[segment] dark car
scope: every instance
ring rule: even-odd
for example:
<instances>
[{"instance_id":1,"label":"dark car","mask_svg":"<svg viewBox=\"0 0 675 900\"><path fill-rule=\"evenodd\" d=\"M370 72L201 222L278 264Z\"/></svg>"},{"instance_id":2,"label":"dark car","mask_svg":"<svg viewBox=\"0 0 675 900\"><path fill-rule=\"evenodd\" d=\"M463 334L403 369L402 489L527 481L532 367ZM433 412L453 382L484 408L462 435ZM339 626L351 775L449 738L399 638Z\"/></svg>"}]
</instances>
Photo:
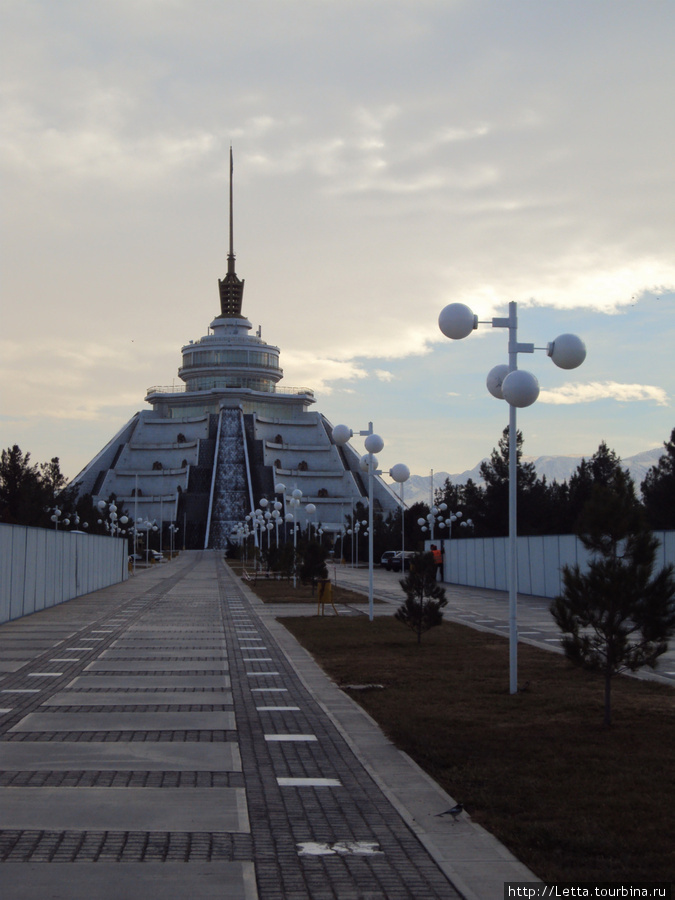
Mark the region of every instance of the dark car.
<instances>
[{"instance_id":1,"label":"dark car","mask_svg":"<svg viewBox=\"0 0 675 900\"><path fill-rule=\"evenodd\" d=\"M403 554L400 550L390 561L387 568L393 571L399 572L403 569L404 571L408 569L412 560L415 555L415 551L404 551Z\"/></svg>"},{"instance_id":2,"label":"dark car","mask_svg":"<svg viewBox=\"0 0 675 900\"><path fill-rule=\"evenodd\" d=\"M390 571L390 561L397 555L397 551L391 550L383 553L380 561L380 565Z\"/></svg>"}]
</instances>

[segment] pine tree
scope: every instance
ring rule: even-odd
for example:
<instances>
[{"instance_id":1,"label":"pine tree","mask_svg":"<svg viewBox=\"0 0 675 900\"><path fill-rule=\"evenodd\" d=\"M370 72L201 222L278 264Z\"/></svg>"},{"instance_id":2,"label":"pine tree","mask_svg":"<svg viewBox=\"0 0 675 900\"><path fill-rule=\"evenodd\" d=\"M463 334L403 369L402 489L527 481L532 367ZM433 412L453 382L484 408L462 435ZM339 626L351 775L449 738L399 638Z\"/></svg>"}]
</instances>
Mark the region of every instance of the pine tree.
<instances>
[{"instance_id":1,"label":"pine tree","mask_svg":"<svg viewBox=\"0 0 675 900\"><path fill-rule=\"evenodd\" d=\"M3 451L0 456L0 521L12 524L18 524L35 527L53 527L50 522L51 510L57 505L68 511L75 509L76 493L74 489L67 487L67 478L61 473L59 458L54 456L49 463L32 464L30 452L23 453L17 444Z\"/></svg>"},{"instance_id":2,"label":"pine tree","mask_svg":"<svg viewBox=\"0 0 675 900\"><path fill-rule=\"evenodd\" d=\"M49 526L49 507L56 505L56 495L54 483L55 473L59 472L58 458L53 459L51 465L30 464L30 452L23 453L17 444L3 451L0 458L0 520L6 523L45 527ZM59 488L63 487L65 480L60 476L58 480Z\"/></svg>"},{"instance_id":3,"label":"pine tree","mask_svg":"<svg viewBox=\"0 0 675 900\"><path fill-rule=\"evenodd\" d=\"M568 518L569 526L572 531L577 531L580 517L585 506L590 501L594 486L598 485L610 488L618 472L625 471L622 466L620 457L602 441L594 455L588 460L583 458L575 471L570 478L568 494Z\"/></svg>"},{"instance_id":4,"label":"pine tree","mask_svg":"<svg viewBox=\"0 0 675 900\"><path fill-rule=\"evenodd\" d=\"M487 526L487 533L496 536L507 535L509 528L509 492L510 488L509 467L509 429L507 426L503 432L497 448L493 449L490 460L482 463L480 467L480 473L485 483L483 496L484 500L481 526ZM530 499L539 483L534 464L522 462L523 435L521 431L517 431L516 440L518 534L532 533L528 523L531 506Z\"/></svg>"},{"instance_id":5,"label":"pine tree","mask_svg":"<svg viewBox=\"0 0 675 900\"><path fill-rule=\"evenodd\" d=\"M394 617L416 633L418 643L420 643L422 634L431 628L442 624L443 615L442 608L446 606L445 589L436 582L436 566L431 553L416 554L412 561L408 575L399 582L406 595L405 603L397 610Z\"/></svg>"},{"instance_id":6,"label":"pine tree","mask_svg":"<svg viewBox=\"0 0 675 900\"><path fill-rule=\"evenodd\" d=\"M577 665L603 673L605 690L604 723L611 725L611 679L622 670L635 671L644 666L656 666L659 657L667 650L669 637L675 632L675 584L672 564L653 576L658 541L646 527L630 476L618 466L607 484L595 484L580 518L578 534L585 547L592 553L588 571L582 573L578 565L563 567L563 593L552 601L550 611L563 634L562 645L567 658Z\"/></svg>"},{"instance_id":7,"label":"pine tree","mask_svg":"<svg viewBox=\"0 0 675 900\"><path fill-rule=\"evenodd\" d=\"M646 513L650 526L655 529L675 529L675 429L671 431L670 441L664 443L666 453L662 455L657 464L650 468L641 486Z\"/></svg>"}]
</instances>

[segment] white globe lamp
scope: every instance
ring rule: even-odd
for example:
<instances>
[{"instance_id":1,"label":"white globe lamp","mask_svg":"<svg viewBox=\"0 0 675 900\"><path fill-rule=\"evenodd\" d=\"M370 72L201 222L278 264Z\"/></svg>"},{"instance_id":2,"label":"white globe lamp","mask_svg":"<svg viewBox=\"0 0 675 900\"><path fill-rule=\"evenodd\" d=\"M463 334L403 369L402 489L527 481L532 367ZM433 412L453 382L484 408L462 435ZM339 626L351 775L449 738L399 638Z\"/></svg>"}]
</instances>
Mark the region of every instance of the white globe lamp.
<instances>
[{"instance_id":1,"label":"white globe lamp","mask_svg":"<svg viewBox=\"0 0 675 900\"><path fill-rule=\"evenodd\" d=\"M584 361L586 357L586 347L583 341L577 335L571 334L562 334L547 345L547 354L557 366L563 369L573 369L581 365Z\"/></svg>"},{"instance_id":2,"label":"white globe lamp","mask_svg":"<svg viewBox=\"0 0 675 900\"><path fill-rule=\"evenodd\" d=\"M509 373L504 380L502 386L502 391L504 399L512 406L518 408L525 408L533 404L536 400L539 394L539 383L535 376L531 373L524 370L516 370Z\"/></svg>"},{"instance_id":3,"label":"white globe lamp","mask_svg":"<svg viewBox=\"0 0 675 900\"><path fill-rule=\"evenodd\" d=\"M487 376L486 383L489 393L497 399L503 400L504 396L502 391L502 387L504 380L509 373L509 366L505 364L500 364L492 368Z\"/></svg>"},{"instance_id":4,"label":"white globe lamp","mask_svg":"<svg viewBox=\"0 0 675 900\"><path fill-rule=\"evenodd\" d=\"M353 435L353 431L347 426L343 424L338 424L333 429L333 439L336 444L341 446L349 442L349 441Z\"/></svg>"},{"instance_id":5,"label":"white globe lamp","mask_svg":"<svg viewBox=\"0 0 675 900\"><path fill-rule=\"evenodd\" d=\"M384 442L380 435L374 433L367 436L364 443L366 451L371 454L376 454L382 451L384 446Z\"/></svg>"},{"instance_id":6,"label":"white globe lamp","mask_svg":"<svg viewBox=\"0 0 675 900\"><path fill-rule=\"evenodd\" d=\"M447 337L454 340L465 338L477 327L478 321L477 317L467 305L460 303L448 304L441 312L438 321L439 327L442 333Z\"/></svg>"},{"instance_id":7,"label":"white globe lamp","mask_svg":"<svg viewBox=\"0 0 675 900\"><path fill-rule=\"evenodd\" d=\"M397 483L402 483L406 481L410 478L410 470L408 466L402 463L393 465L389 472L390 477Z\"/></svg>"}]
</instances>

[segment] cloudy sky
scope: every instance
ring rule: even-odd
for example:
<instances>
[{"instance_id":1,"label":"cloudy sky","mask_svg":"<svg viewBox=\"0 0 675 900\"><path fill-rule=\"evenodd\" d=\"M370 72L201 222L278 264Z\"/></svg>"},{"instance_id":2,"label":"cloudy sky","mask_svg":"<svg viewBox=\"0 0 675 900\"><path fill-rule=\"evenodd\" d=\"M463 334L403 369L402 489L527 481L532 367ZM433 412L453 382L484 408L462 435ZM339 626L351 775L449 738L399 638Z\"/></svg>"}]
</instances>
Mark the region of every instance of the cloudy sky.
<instances>
[{"instance_id":1,"label":"cloudy sky","mask_svg":"<svg viewBox=\"0 0 675 900\"><path fill-rule=\"evenodd\" d=\"M518 414L528 455L591 455L603 439L623 457L661 445L675 425L675 166L675 4L668 0L65 0L0 0L2 44L2 291L0 444L18 444L40 462L57 455L72 478L140 407L147 387L173 383L184 342L201 337L219 310L217 280L226 273L229 146L234 145L236 272L246 280L244 311L268 341L281 347L286 385L314 387L318 408L333 422L364 429L370 419L385 441L381 465L404 461L417 474L468 469L491 452L508 420L507 406L486 393L485 376L492 366L507 361L507 333L486 325L462 342L450 342L437 329L438 312L449 302L466 302L483 320L506 314L508 301L518 302L520 340L543 347L560 333L577 332L588 345L588 360L574 372L556 369L543 351L518 359L540 379L538 403Z\"/></svg>"}]
</instances>

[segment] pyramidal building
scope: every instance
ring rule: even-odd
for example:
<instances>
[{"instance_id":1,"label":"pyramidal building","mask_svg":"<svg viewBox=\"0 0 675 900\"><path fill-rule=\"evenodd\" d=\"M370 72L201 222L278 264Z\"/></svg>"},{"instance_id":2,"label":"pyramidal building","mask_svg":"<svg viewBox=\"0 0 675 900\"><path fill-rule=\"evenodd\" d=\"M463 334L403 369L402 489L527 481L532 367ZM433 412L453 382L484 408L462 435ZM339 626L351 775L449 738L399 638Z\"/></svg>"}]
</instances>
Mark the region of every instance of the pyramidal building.
<instances>
[{"instance_id":1,"label":"pyramidal building","mask_svg":"<svg viewBox=\"0 0 675 900\"><path fill-rule=\"evenodd\" d=\"M333 441L331 423L320 413L309 409L316 400L310 387L284 387L279 348L266 343L243 312L244 281L236 275L233 240L232 158L230 154L229 248L226 277L218 280L220 311L210 324L207 335L182 347L178 376L183 385L149 387L144 398L150 408L137 412L74 480L79 494L90 493L95 503L113 496L138 519L153 521L166 530L172 523L182 530L181 544L188 548L225 549L237 526L263 499L287 501L274 491L279 482L286 486L286 496L297 487L302 491L302 505L295 519L305 528L307 516L303 509L307 502L317 507L310 521L327 532L340 532L357 501L367 504L368 484L359 464L360 456L350 445L340 446ZM386 513L397 508L400 502L390 487L375 475L374 509Z\"/></svg>"}]
</instances>

